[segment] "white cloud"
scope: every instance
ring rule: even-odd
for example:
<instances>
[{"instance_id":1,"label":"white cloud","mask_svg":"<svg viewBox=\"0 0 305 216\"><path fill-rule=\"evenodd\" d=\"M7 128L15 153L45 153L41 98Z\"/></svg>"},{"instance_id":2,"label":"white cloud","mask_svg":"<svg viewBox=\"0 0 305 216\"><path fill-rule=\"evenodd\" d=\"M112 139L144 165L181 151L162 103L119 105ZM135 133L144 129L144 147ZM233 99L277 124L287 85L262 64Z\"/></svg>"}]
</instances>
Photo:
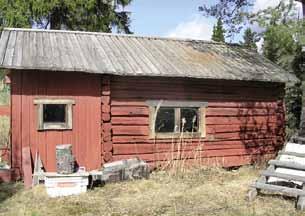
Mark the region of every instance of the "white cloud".
<instances>
[{"instance_id":1,"label":"white cloud","mask_svg":"<svg viewBox=\"0 0 305 216\"><path fill-rule=\"evenodd\" d=\"M182 22L179 24L173 29L169 31L166 35L168 37L183 38L198 39L207 40L211 40L211 37L214 23L211 20L200 15L194 15L187 21Z\"/></svg>"},{"instance_id":2,"label":"white cloud","mask_svg":"<svg viewBox=\"0 0 305 216\"><path fill-rule=\"evenodd\" d=\"M253 11L255 13L259 11L259 10L263 10L268 8L269 7L274 7L278 5L281 0L257 0L254 2ZM297 15L302 16L302 4L299 2L295 1ZM289 3L289 0L285 0L285 2Z\"/></svg>"},{"instance_id":3,"label":"white cloud","mask_svg":"<svg viewBox=\"0 0 305 216\"><path fill-rule=\"evenodd\" d=\"M253 7L253 12L258 12L259 10L263 10L269 7L274 7L279 4L280 0L256 0Z\"/></svg>"}]
</instances>

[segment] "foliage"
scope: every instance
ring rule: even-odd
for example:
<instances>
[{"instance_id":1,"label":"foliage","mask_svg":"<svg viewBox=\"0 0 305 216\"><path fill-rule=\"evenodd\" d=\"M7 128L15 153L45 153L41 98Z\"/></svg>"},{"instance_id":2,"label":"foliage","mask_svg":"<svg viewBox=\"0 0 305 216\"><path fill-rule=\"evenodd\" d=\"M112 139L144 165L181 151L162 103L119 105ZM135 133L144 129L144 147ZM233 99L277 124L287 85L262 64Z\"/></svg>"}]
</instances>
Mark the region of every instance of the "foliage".
<instances>
[{"instance_id":1,"label":"foliage","mask_svg":"<svg viewBox=\"0 0 305 216\"><path fill-rule=\"evenodd\" d=\"M73 1L69 0L30 0L26 1L20 0L13 1L9 0L0 0L0 25L3 27L30 27L35 26L41 28L60 29L79 30L94 31L111 32L113 28L116 28L118 32L131 33L129 26L130 22L129 13L124 10L124 7L131 3L132 0L77 0Z\"/></svg>"},{"instance_id":2,"label":"foliage","mask_svg":"<svg viewBox=\"0 0 305 216\"><path fill-rule=\"evenodd\" d=\"M251 28L247 28L244 33L243 37L244 41L242 43L243 46L250 49L255 49L255 50L257 49L255 38L256 33L254 32L252 32Z\"/></svg>"},{"instance_id":3,"label":"foliage","mask_svg":"<svg viewBox=\"0 0 305 216\"><path fill-rule=\"evenodd\" d=\"M224 33L225 35L225 30L223 28L223 24L221 20L222 19L218 19L216 25L214 25L213 29L212 40L218 42L225 42L225 38Z\"/></svg>"},{"instance_id":4,"label":"foliage","mask_svg":"<svg viewBox=\"0 0 305 216\"><path fill-rule=\"evenodd\" d=\"M274 24L269 26L266 31L264 35L264 41L263 52L264 56L279 65L287 71L292 72L302 81L304 80L304 77L302 65L305 61L304 53L302 53L302 45L303 41L302 34L305 30L304 27L305 27L304 23L300 21L296 22L289 21L283 24ZM288 137L292 133L299 127L301 111L302 111L302 88L301 83L297 83L294 85L286 88L286 94L285 98L287 117L286 121L287 125L287 129Z\"/></svg>"},{"instance_id":5,"label":"foliage","mask_svg":"<svg viewBox=\"0 0 305 216\"><path fill-rule=\"evenodd\" d=\"M299 127L300 123L300 119L302 108L302 91L301 82L299 82L294 85L286 87L285 101L286 113L286 138L288 139L293 135L294 135Z\"/></svg>"},{"instance_id":6,"label":"foliage","mask_svg":"<svg viewBox=\"0 0 305 216\"><path fill-rule=\"evenodd\" d=\"M228 37L231 37L240 32L243 28L249 24L257 23L261 27L265 27L268 25L273 25L277 23L285 23L291 20L296 18L295 9L295 4L294 0L280 0L277 6L268 8L257 12L253 12L253 7L255 0L218 0L215 4L211 5L205 4L199 7L199 11L206 16L211 16L220 19L224 22L226 29Z\"/></svg>"},{"instance_id":7,"label":"foliage","mask_svg":"<svg viewBox=\"0 0 305 216\"><path fill-rule=\"evenodd\" d=\"M244 26L244 22L247 18L249 13L248 14L248 10L252 5L253 7L253 0L219 0L213 5L204 4L198 8L201 13L206 16L211 16L222 20L226 27L227 35L229 37L230 37L236 33L239 33L243 27Z\"/></svg>"}]
</instances>

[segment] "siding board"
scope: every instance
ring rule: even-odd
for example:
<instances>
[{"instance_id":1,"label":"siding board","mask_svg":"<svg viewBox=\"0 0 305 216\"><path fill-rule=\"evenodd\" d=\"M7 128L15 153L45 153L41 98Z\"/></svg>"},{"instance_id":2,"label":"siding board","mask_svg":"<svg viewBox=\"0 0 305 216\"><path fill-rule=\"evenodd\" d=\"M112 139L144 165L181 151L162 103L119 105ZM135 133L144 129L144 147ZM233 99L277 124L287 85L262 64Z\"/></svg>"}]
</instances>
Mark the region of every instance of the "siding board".
<instances>
[{"instance_id":1,"label":"siding board","mask_svg":"<svg viewBox=\"0 0 305 216\"><path fill-rule=\"evenodd\" d=\"M89 170L98 169L101 165L101 131L100 126L101 112L101 97L100 99L101 85L99 75L94 75L75 73L71 74L66 72L53 73L45 71L11 71L12 83L12 150L19 153L14 153L13 163L16 168L21 166L21 146L30 146L33 160L37 149L38 149L44 166L48 172L56 171L56 157L55 152L57 144L72 144L73 153L79 166L84 166ZM37 131L37 112L36 107L32 101L37 98L57 98L74 99L76 103L73 107L73 130L57 130Z\"/></svg>"},{"instance_id":2,"label":"siding board","mask_svg":"<svg viewBox=\"0 0 305 216\"><path fill-rule=\"evenodd\" d=\"M113 134L112 140L113 144L113 160L123 159L138 156L155 165L157 161L170 160L174 152L174 158L178 159L185 156L193 158L196 151L203 158L228 158L228 163L238 165L253 162L258 159L257 155L272 155L282 146L284 139L284 108L282 100L283 90L283 85L271 83L223 81L211 81L187 79L171 79L136 77L121 77L113 76L111 82L111 118ZM149 108L145 101L153 99L160 100L192 100L208 102L206 113L206 128L207 134L206 138L178 139L171 139L149 138ZM185 152L184 156L179 154L178 149Z\"/></svg>"}]
</instances>

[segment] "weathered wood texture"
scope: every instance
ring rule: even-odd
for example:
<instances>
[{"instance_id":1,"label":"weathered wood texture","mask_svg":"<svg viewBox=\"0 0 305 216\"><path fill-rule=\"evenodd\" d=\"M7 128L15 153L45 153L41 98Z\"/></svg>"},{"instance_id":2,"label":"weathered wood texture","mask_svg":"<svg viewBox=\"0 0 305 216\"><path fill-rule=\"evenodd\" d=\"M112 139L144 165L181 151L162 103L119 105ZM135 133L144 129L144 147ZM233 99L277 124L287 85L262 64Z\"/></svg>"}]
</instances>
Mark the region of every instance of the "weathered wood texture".
<instances>
[{"instance_id":1,"label":"weathered wood texture","mask_svg":"<svg viewBox=\"0 0 305 216\"><path fill-rule=\"evenodd\" d=\"M10 75L11 77L11 86L12 96L11 100L12 112L12 167L16 170L22 170L22 161L21 148L30 146L32 155L38 150L44 166L47 172L51 172L56 171L56 162L55 149L57 144L73 144L72 151L76 158L76 161L79 166L84 166L89 170L100 168L101 162L101 120L101 81L100 76L87 74L63 72L29 71L12 71ZM73 130L53 130L37 131L37 108L34 103L34 99L38 98L69 99L75 100L75 105L73 105Z\"/></svg>"},{"instance_id":2,"label":"weathered wood texture","mask_svg":"<svg viewBox=\"0 0 305 216\"><path fill-rule=\"evenodd\" d=\"M192 79L117 77L113 76L111 80L111 116L113 160L125 159L134 156L138 156L142 159L152 163L159 161L173 160L185 158L192 160L200 158L208 164L214 162L226 166L236 166L255 162L264 156L271 156L280 149L284 141L284 106L282 101L284 90L283 85L268 83L211 80L205 81ZM149 138L149 108L145 101L153 99L200 101L208 102L206 114L206 137L199 139L183 139L177 138L173 139Z\"/></svg>"}]
</instances>

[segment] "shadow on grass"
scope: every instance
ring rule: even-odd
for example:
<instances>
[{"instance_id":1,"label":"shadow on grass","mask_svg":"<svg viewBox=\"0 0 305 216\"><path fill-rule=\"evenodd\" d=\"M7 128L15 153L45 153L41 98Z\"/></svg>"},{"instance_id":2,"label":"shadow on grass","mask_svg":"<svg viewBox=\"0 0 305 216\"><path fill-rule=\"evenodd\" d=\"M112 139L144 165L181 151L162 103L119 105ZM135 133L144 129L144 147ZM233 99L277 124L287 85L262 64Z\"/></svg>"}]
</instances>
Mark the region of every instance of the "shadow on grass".
<instances>
[{"instance_id":1,"label":"shadow on grass","mask_svg":"<svg viewBox=\"0 0 305 216\"><path fill-rule=\"evenodd\" d=\"M11 197L19 191L23 189L23 187L22 183L0 183L0 204L6 200L7 199Z\"/></svg>"}]
</instances>

